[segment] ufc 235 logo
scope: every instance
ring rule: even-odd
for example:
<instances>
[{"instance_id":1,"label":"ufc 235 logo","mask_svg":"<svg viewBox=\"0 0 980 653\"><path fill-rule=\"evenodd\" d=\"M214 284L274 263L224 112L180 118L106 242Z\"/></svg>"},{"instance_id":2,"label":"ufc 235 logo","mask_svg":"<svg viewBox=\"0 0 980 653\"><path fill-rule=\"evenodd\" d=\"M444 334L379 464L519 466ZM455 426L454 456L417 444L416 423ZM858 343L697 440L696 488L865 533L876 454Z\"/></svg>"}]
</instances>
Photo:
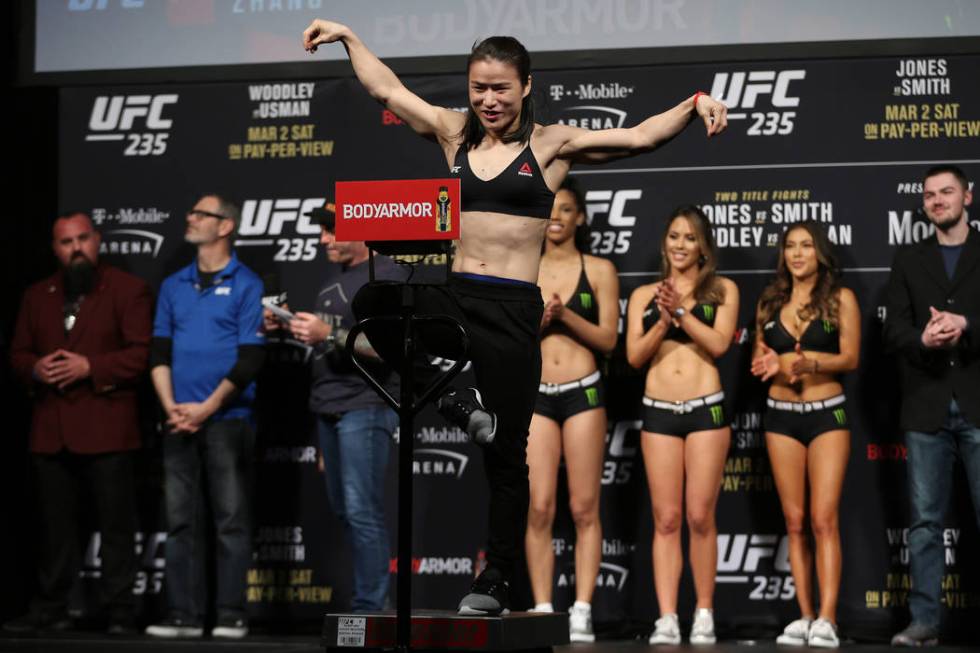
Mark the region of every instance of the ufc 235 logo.
<instances>
[{"instance_id":1,"label":"ufc 235 logo","mask_svg":"<svg viewBox=\"0 0 980 653\"><path fill-rule=\"evenodd\" d=\"M173 120L165 116L165 112L169 106L177 103L179 96L175 94L161 94L157 95L99 96L94 101L88 126L90 131L86 136L86 141L129 141L123 153L127 156L157 156L166 152L169 130L172 126Z\"/></svg>"},{"instance_id":2,"label":"ufc 235 logo","mask_svg":"<svg viewBox=\"0 0 980 653\"><path fill-rule=\"evenodd\" d=\"M710 96L722 102L729 108L728 120L737 120L749 118L753 121L746 132L750 136L788 135L793 131L796 112L785 109L799 107L800 97L790 95L790 84L795 81L803 80L806 76L806 70L796 69L780 71L769 70L761 71L722 73L715 73ZM762 98L768 98L773 111L734 112L737 109L755 109Z\"/></svg>"},{"instance_id":3,"label":"ufc 235 logo","mask_svg":"<svg viewBox=\"0 0 980 653\"><path fill-rule=\"evenodd\" d=\"M238 233L241 238L235 241L235 246L265 246L274 245L278 248L273 258L280 262L311 261L316 257L317 245L319 241L320 227L311 221L308 214L312 210L323 206L324 198L280 198L243 201L241 217ZM266 236L281 236L286 225L293 225L292 230L299 238L262 238Z\"/></svg>"},{"instance_id":4,"label":"ufc 235 logo","mask_svg":"<svg viewBox=\"0 0 980 653\"><path fill-rule=\"evenodd\" d=\"M628 229L635 225L636 216L627 214L627 203L642 198L642 190L636 189L613 190L590 190L585 194L588 223L593 226L591 233L591 249L593 254L602 255L628 253L632 231ZM602 230L595 228L595 218L599 215L607 215L606 223L610 229Z\"/></svg>"},{"instance_id":5,"label":"ufc 235 logo","mask_svg":"<svg viewBox=\"0 0 980 653\"><path fill-rule=\"evenodd\" d=\"M718 533L718 553L716 583L721 584L750 584L752 588L747 597L751 600L790 600L794 598L796 590L790 571L788 552L788 537L771 534L726 534Z\"/></svg>"}]
</instances>

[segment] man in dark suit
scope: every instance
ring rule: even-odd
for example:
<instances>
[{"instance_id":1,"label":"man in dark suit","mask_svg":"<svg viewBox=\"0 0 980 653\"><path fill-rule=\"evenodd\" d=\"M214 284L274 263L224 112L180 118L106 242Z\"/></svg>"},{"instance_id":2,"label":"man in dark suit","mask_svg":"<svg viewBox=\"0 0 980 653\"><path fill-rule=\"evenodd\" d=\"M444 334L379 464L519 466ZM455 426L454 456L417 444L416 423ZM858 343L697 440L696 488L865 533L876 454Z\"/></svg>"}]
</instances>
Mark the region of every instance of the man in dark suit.
<instances>
[{"instance_id":1,"label":"man in dark suit","mask_svg":"<svg viewBox=\"0 0 980 653\"><path fill-rule=\"evenodd\" d=\"M951 498L953 467L958 452L966 469L973 505L980 525L980 312L980 233L970 227L966 208L973 199L965 174L956 166L933 167L926 174L923 186L924 211L936 229L935 235L896 254L887 291L887 310L884 335L887 348L900 355L903 378L903 399L900 422L906 438L911 517L909 541L912 587L909 598L912 623L892 639L892 645L909 646L936 645L939 633L941 580L944 572L943 519Z\"/></svg>"},{"instance_id":2,"label":"man in dark suit","mask_svg":"<svg viewBox=\"0 0 980 653\"><path fill-rule=\"evenodd\" d=\"M53 228L53 248L61 270L30 287L24 295L11 347L12 369L30 389L34 400L30 445L39 498L42 531L39 540L39 592L28 615L3 624L10 631L63 630L72 627L67 612L68 595L81 565L77 539L80 488L86 484L94 501L101 538L102 594L112 633L134 632L135 606L132 589L137 566L134 545L135 519L133 451L140 447L136 384L147 368L151 331L152 298L147 284L131 274L98 262L100 238L88 215L76 213L57 218Z\"/></svg>"}]
</instances>

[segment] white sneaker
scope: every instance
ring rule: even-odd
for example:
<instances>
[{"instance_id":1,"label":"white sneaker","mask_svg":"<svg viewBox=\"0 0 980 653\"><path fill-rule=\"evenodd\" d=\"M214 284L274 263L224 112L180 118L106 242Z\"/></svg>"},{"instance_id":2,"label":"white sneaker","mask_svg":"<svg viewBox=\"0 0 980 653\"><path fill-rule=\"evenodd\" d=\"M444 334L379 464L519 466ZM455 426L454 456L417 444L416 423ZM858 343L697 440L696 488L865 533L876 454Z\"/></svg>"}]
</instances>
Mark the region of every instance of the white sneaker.
<instances>
[{"instance_id":1,"label":"white sneaker","mask_svg":"<svg viewBox=\"0 0 980 653\"><path fill-rule=\"evenodd\" d=\"M782 634L777 637L776 643L781 645L796 646L806 646L810 627L814 620L804 617L791 622L785 629Z\"/></svg>"},{"instance_id":2,"label":"white sneaker","mask_svg":"<svg viewBox=\"0 0 980 653\"><path fill-rule=\"evenodd\" d=\"M593 630L591 611L591 606L588 604L577 602L569 609L569 638L570 642L582 642L591 643L595 641L595 636Z\"/></svg>"},{"instance_id":3,"label":"white sneaker","mask_svg":"<svg viewBox=\"0 0 980 653\"><path fill-rule=\"evenodd\" d=\"M655 621L655 628L648 641L649 645L668 644L677 645L681 643L681 637L679 627L678 616L675 614L667 614Z\"/></svg>"},{"instance_id":4,"label":"white sneaker","mask_svg":"<svg viewBox=\"0 0 980 653\"><path fill-rule=\"evenodd\" d=\"M713 612L711 609L699 608L695 612L689 640L692 645L708 645L716 643L716 638L714 630Z\"/></svg>"},{"instance_id":5,"label":"white sneaker","mask_svg":"<svg viewBox=\"0 0 980 653\"><path fill-rule=\"evenodd\" d=\"M810 625L808 633L808 644L811 647L826 648L839 648L840 645L836 627L833 623L823 618L819 618Z\"/></svg>"}]
</instances>

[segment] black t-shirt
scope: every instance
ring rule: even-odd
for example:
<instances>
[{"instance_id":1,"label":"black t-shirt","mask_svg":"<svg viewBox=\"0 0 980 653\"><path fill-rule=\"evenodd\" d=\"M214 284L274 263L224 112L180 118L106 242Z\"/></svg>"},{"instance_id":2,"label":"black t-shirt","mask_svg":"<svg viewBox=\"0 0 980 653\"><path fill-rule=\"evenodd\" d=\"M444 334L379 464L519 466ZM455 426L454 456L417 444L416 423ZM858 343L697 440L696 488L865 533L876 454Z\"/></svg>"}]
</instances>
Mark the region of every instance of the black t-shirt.
<instances>
[{"instance_id":1,"label":"black t-shirt","mask_svg":"<svg viewBox=\"0 0 980 653\"><path fill-rule=\"evenodd\" d=\"M312 412L338 415L357 409L387 405L367 383L353 370L339 372L331 366L322 346L314 348L312 367L312 383L309 406ZM366 262L347 268L322 288L317 296L312 312L335 329L349 330L356 323L350 305L358 290L369 281L369 264ZM407 270L387 257L375 254L375 280L406 280ZM395 396L398 392L397 375L390 374L384 386Z\"/></svg>"},{"instance_id":2,"label":"black t-shirt","mask_svg":"<svg viewBox=\"0 0 980 653\"><path fill-rule=\"evenodd\" d=\"M942 254L945 268L949 279L953 278L958 261L963 248L962 244L958 245L940 245L940 250Z\"/></svg>"}]
</instances>

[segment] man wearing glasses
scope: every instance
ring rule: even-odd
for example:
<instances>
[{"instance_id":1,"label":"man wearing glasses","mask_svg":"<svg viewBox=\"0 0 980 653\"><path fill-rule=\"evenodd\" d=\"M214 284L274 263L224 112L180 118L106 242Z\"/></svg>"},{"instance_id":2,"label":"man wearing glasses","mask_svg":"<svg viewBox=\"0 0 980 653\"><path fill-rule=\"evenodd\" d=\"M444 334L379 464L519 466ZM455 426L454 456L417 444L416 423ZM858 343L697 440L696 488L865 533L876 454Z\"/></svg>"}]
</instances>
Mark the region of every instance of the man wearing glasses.
<instances>
[{"instance_id":1,"label":"man wearing glasses","mask_svg":"<svg viewBox=\"0 0 980 653\"><path fill-rule=\"evenodd\" d=\"M263 289L260 277L239 262L230 245L240 214L236 204L217 194L204 194L188 213L185 240L197 247L196 260L163 281L155 315L150 364L153 383L166 416L168 430L163 441L168 538L165 549L168 616L145 629L148 635L159 637L201 637L206 609L206 595L204 515L211 514L215 527L216 604L217 622L211 633L213 637L243 638L248 632L245 610L246 572L251 559L250 488L254 441L251 406L255 395L254 380L264 360L261 298Z\"/></svg>"}]
</instances>

